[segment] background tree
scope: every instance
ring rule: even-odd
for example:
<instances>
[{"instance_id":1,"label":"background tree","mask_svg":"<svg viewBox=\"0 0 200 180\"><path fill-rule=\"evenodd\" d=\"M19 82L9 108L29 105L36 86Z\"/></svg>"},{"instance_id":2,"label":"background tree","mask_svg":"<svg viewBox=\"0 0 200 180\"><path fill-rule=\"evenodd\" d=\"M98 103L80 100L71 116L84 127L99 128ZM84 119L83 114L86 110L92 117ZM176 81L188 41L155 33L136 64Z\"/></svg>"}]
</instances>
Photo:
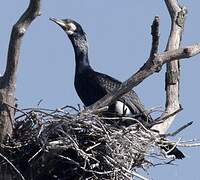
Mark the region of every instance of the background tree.
<instances>
[{"instance_id":1,"label":"background tree","mask_svg":"<svg viewBox=\"0 0 200 180\"><path fill-rule=\"evenodd\" d=\"M17 68L18 64L20 51L21 41L28 27L35 18L35 17L39 15L40 5L40 1L35 0L31 0L29 6L25 12L13 27L11 34L8 52L7 59L7 63L5 72L1 78L0 79L0 105L1 103L0 110L0 142L4 142L2 141L8 136L12 137L14 119L14 115L15 109L12 107L15 107L16 99L15 95L16 87Z\"/></svg>"}]
</instances>

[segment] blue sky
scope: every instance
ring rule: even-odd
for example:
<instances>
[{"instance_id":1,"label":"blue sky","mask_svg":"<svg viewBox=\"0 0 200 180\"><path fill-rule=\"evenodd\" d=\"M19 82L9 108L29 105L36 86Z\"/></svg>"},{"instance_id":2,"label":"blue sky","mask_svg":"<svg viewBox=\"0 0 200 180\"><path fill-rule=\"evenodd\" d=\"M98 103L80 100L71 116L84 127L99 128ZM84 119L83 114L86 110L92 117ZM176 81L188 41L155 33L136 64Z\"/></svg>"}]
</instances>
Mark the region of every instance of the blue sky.
<instances>
[{"instance_id":1,"label":"blue sky","mask_svg":"<svg viewBox=\"0 0 200 180\"><path fill-rule=\"evenodd\" d=\"M159 0L149 1L144 0L136 1L128 0L124 1L104 0L99 1L85 0L70 0L48 1L42 0L42 16L37 18L28 30L23 40L21 50L18 73L17 88L17 95L20 107L31 107L36 106L39 100L43 99L41 106L51 108L61 107L67 104L77 106L82 101L77 97L73 84L73 79L75 66L73 49L69 40L60 28L48 20L49 17L64 18L71 18L77 20L83 27L88 36L89 46L89 55L92 67L97 70L108 74L123 81L135 72L145 61L148 57L151 45L150 26L155 15L159 15L161 20L160 39L160 51L164 51L168 36L170 25L170 20L164 2ZM200 63L198 60L200 56L197 56L189 60L182 61L181 86L181 103L184 109L177 117L171 129L171 131L190 121L194 121L193 125L178 135L177 139L181 137L186 140L200 137L199 128L200 128L199 115L199 90L200 92L199 79L200 73L199 69ZM159 180L178 179L185 180L189 179L196 180L200 179L199 165L200 159L200 148L181 148L187 157L181 161L176 161L176 166L163 166L150 169L148 177L154 180ZM8 0L2 2L0 14L0 73L2 74L5 67L9 37L12 25L14 24L28 4L27 0L14 1ZM164 107L165 94L164 89L164 68L159 74L155 74L146 80L135 89L148 109L160 106ZM186 6L189 12L187 18L185 29L183 37L182 46L200 42L200 27L198 23L200 15L199 9L200 5L200 1L191 1L181 0L180 2Z\"/></svg>"}]
</instances>

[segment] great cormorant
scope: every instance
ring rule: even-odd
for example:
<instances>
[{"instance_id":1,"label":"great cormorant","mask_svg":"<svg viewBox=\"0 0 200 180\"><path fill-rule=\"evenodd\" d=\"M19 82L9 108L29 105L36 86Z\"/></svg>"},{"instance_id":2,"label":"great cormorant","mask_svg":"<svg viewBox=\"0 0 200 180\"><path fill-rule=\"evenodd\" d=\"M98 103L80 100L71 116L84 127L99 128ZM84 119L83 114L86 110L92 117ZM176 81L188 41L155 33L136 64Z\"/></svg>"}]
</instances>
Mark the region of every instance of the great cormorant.
<instances>
[{"instance_id":1,"label":"great cormorant","mask_svg":"<svg viewBox=\"0 0 200 180\"><path fill-rule=\"evenodd\" d=\"M51 20L58 24L67 34L73 45L75 53L76 68L75 69L75 79L74 83L76 91L78 95L86 107L87 106L91 105L103 97L108 93L112 91L121 85L121 82L114 78L105 74L94 71L89 62L88 53L88 45L85 33L80 25L76 22L70 19L60 20L55 19L51 17ZM129 114L137 115L143 120L147 121L147 117L149 117L143 105L140 101L136 93L132 90L124 95L116 102L109 108L109 111L118 113L120 115L131 115Z\"/></svg>"},{"instance_id":2,"label":"great cormorant","mask_svg":"<svg viewBox=\"0 0 200 180\"><path fill-rule=\"evenodd\" d=\"M60 26L66 33L71 41L74 49L75 55L76 66L75 71L75 79L74 83L76 91L78 95L86 107L87 106L91 105L103 97L108 93L113 91L113 90L121 85L121 82L114 78L105 74L94 71L89 62L88 53L88 45L85 32L83 30L80 24L79 24L73 20L69 19L65 19L61 20L53 18L49 18L54 22ZM125 94L109 107L109 111L112 113L116 113L119 115L138 115L137 119L141 120L142 122L147 121L152 119L148 114L136 93L133 90ZM185 156L175 147L169 154L173 154L176 158L181 159Z\"/></svg>"}]
</instances>

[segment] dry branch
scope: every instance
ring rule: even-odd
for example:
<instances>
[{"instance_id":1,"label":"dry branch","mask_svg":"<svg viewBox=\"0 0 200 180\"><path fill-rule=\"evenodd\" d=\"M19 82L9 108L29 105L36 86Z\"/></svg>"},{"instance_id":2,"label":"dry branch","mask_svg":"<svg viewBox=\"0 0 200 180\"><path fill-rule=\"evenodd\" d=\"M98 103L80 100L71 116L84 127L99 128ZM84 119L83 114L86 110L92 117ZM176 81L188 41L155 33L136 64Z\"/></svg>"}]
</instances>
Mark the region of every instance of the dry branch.
<instances>
[{"instance_id":1,"label":"dry branch","mask_svg":"<svg viewBox=\"0 0 200 180\"><path fill-rule=\"evenodd\" d=\"M179 59L178 57L175 61L167 63L167 67L165 83L166 97L166 102L165 113L161 116L166 116L179 109L180 108L179 97L180 72L180 64L178 60ZM184 24L186 15L187 12L185 8L180 6L177 1L178 0L165 0L165 3L168 9L169 13L171 17L171 30L166 49L166 51L177 49L181 46L180 45L182 37L182 33L184 28ZM162 134L166 132L174 120L176 116L174 115L165 120L164 122L157 125L153 127L153 128L157 130Z\"/></svg>"},{"instance_id":2,"label":"dry branch","mask_svg":"<svg viewBox=\"0 0 200 180\"><path fill-rule=\"evenodd\" d=\"M152 45L150 53L150 57L152 57L156 54L158 53L159 41L159 26L160 20L158 16L157 15L154 19L154 20L151 26L152 43Z\"/></svg>"},{"instance_id":3,"label":"dry branch","mask_svg":"<svg viewBox=\"0 0 200 180\"><path fill-rule=\"evenodd\" d=\"M20 49L22 39L27 29L34 19L39 15L40 15L40 0L30 0L30 2L28 8L14 26L13 26L10 39L8 52L6 69L4 74L0 79L0 142L2 142L7 135L10 136L12 135L13 127L14 113L14 109L6 105L7 104L12 105L10 106L15 106L15 99L16 79L17 67L19 59Z\"/></svg>"},{"instance_id":4,"label":"dry branch","mask_svg":"<svg viewBox=\"0 0 200 180\"><path fill-rule=\"evenodd\" d=\"M183 48L179 48L180 46L181 38L185 20L186 12L185 6L181 8L176 0L165 0L168 10L170 14L172 23L171 30L166 50L166 52L160 53L157 54L159 41L159 18L156 16L152 25L152 46L149 59L146 62L138 71L127 80L118 88L101 99L94 104L87 108L88 111L93 112L97 110L107 106L115 101L124 94L130 91L134 87L141 83L144 79L148 77L154 73L159 71L165 63L167 63L166 82L166 109L164 114L160 117L166 117L179 109L180 109L179 98L179 78L180 74L179 63L177 59L182 59L191 57L200 53L200 44L196 44ZM158 131L162 134L164 134L170 126L174 119L175 119L175 115L171 116L162 123L157 124L152 128Z\"/></svg>"},{"instance_id":5,"label":"dry branch","mask_svg":"<svg viewBox=\"0 0 200 180\"><path fill-rule=\"evenodd\" d=\"M95 103L87 108L86 110L92 112L97 110L95 109L99 109L108 105L115 101L124 94L130 91L131 89L139 84L145 79L162 68L162 67L165 63L173 61L177 59L182 59L189 58L196 55L200 53L200 44L195 44L184 48L180 48L176 50L171 50L158 54L156 54L153 58L149 58L143 66L133 75L127 80L121 84L121 86L105 96Z\"/></svg>"}]
</instances>

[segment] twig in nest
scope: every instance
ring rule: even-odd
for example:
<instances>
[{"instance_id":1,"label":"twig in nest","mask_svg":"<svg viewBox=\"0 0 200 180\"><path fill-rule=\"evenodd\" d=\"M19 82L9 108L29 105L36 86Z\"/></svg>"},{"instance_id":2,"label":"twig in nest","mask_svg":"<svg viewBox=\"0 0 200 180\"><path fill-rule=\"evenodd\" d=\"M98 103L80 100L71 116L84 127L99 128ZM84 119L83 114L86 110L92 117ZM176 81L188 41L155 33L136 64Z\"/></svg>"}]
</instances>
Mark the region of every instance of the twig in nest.
<instances>
[{"instance_id":1,"label":"twig in nest","mask_svg":"<svg viewBox=\"0 0 200 180\"><path fill-rule=\"evenodd\" d=\"M162 116L156 119L155 120L155 121L159 121L168 119L168 118L173 116L177 114L178 113L184 109L182 107L172 113L170 114L165 115L167 116L162 117Z\"/></svg>"},{"instance_id":2,"label":"twig in nest","mask_svg":"<svg viewBox=\"0 0 200 180\"><path fill-rule=\"evenodd\" d=\"M162 116L157 118L151 123L150 123L149 127L152 127L153 130L154 127L153 126L164 122L165 120L175 115L184 109L182 107L172 113L170 114L165 115L167 116Z\"/></svg>"},{"instance_id":3,"label":"twig in nest","mask_svg":"<svg viewBox=\"0 0 200 180\"><path fill-rule=\"evenodd\" d=\"M103 106L105 107L102 107L98 109L93 110L92 113L95 114L101 113L107 111L109 107L107 106Z\"/></svg>"},{"instance_id":4,"label":"twig in nest","mask_svg":"<svg viewBox=\"0 0 200 180\"><path fill-rule=\"evenodd\" d=\"M63 110L64 109L68 108L72 109L78 113L80 112L80 107L78 106L79 109L76 108L72 106L68 105L66 105L66 106L59 108Z\"/></svg>"},{"instance_id":5,"label":"twig in nest","mask_svg":"<svg viewBox=\"0 0 200 180\"><path fill-rule=\"evenodd\" d=\"M29 163L36 157L40 154L40 151L41 153L43 149L41 147L28 161Z\"/></svg>"},{"instance_id":6,"label":"twig in nest","mask_svg":"<svg viewBox=\"0 0 200 180\"><path fill-rule=\"evenodd\" d=\"M199 147L200 145L200 143L193 143L189 144L185 143L178 143L177 146L182 147Z\"/></svg>"},{"instance_id":7,"label":"twig in nest","mask_svg":"<svg viewBox=\"0 0 200 180\"><path fill-rule=\"evenodd\" d=\"M111 137L110 137L108 132L103 124L99 121L100 122L98 122L103 130L106 134L109 140L110 141L111 141Z\"/></svg>"},{"instance_id":8,"label":"twig in nest","mask_svg":"<svg viewBox=\"0 0 200 180\"><path fill-rule=\"evenodd\" d=\"M5 156L0 153L0 155L4 160L8 162L9 165L10 163L10 165L16 172L20 177L22 180L26 180L25 179L18 169L16 168L12 162L8 160Z\"/></svg>"},{"instance_id":9,"label":"twig in nest","mask_svg":"<svg viewBox=\"0 0 200 180\"><path fill-rule=\"evenodd\" d=\"M125 168L119 164L118 164L114 161L115 160L108 156L105 157L114 164L120 169L128 174L133 176L134 178L134 176L142 180L148 180L148 179L144 177L133 171L131 171ZM130 178L131 177L127 176L124 172L123 174L126 178Z\"/></svg>"},{"instance_id":10,"label":"twig in nest","mask_svg":"<svg viewBox=\"0 0 200 180\"><path fill-rule=\"evenodd\" d=\"M92 150L94 148L95 148L101 144L102 143L98 143L94 145L89 147L85 150L86 152Z\"/></svg>"},{"instance_id":11,"label":"twig in nest","mask_svg":"<svg viewBox=\"0 0 200 180\"><path fill-rule=\"evenodd\" d=\"M160 163L152 164L153 167L159 166L170 165L175 165L171 163L175 161L175 159L170 159L172 160L162 163Z\"/></svg>"},{"instance_id":12,"label":"twig in nest","mask_svg":"<svg viewBox=\"0 0 200 180\"><path fill-rule=\"evenodd\" d=\"M180 142L181 138L179 138L179 140L174 144L172 148L167 151L166 154L170 154L170 152L172 152L176 147L179 142Z\"/></svg>"},{"instance_id":13,"label":"twig in nest","mask_svg":"<svg viewBox=\"0 0 200 180\"><path fill-rule=\"evenodd\" d=\"M172 133L168 133L160 136L168 137L166 136L175 136L182 131L191 125L192 125L193 121L190 122L184 125L174 132Z\"/></svg>"},{"instance_id":14,"label":"twig in nest","mask_svg":"<svg viewBox=\"0 0 200 180\"><path fill-rule=\"evenodd\" d=\"M28 114L22 110L5 102L3 103L5 104L9 107L15 109L13 110L17 111L21 113L29 119L30 119L32 118L28 115L30 114ZM16 121L18 118L15 118ZM19 118L20 118L20 117L19 116Z\"/></svg>"}]
</instances>

